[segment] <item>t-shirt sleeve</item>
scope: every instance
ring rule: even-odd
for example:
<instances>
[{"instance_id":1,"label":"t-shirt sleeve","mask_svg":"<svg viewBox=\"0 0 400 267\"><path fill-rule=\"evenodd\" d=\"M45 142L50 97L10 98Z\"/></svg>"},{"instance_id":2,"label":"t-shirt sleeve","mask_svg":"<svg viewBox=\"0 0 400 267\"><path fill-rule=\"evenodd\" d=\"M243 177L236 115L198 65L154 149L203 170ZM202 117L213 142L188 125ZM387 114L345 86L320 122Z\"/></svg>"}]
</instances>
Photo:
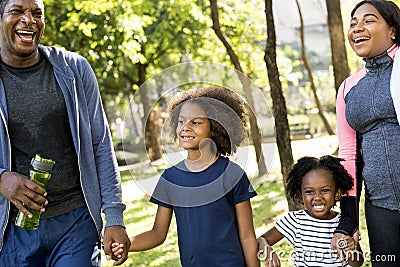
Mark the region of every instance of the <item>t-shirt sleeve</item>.
<instances>
[{"instance_id":1,"label":"t-shirt sleeve","mask_svg":"<svg viewBox=\"0 0 400 267\"><path fill-rule=\"evenodd\" d=\"M168 208L172 208L171 202L168 193L168 189L169 183L166 178L166 171L164 171L159 180L155 188L149 201L155 204Z\"/></svg>"},{"instance_id":2,"label":"t-shirt sleeve","mask_svg":"<svg viewBox=\"0 0 400 267\"><path fill-rule=\"evenodd\" d=\"M233 192L234 200L234 204L237 204L245 201L257 195L257 194L250 182L248 178L246 173L243 170L243 174L241 177L239 181L235 186Z\"/></svg>"},{"instance_id":3,"label":"t-shirt sleeve","mask_svg":"<svg viewBox=\"0 0 400 267\"><path fill-rule=\"evenodd\" d=\"M285 238L289 243L293 245L296 237L296 232L298 228L298 222L294 212L289 212L283 216L275 222L275 227Z\"/></svg>"}]
</instances>

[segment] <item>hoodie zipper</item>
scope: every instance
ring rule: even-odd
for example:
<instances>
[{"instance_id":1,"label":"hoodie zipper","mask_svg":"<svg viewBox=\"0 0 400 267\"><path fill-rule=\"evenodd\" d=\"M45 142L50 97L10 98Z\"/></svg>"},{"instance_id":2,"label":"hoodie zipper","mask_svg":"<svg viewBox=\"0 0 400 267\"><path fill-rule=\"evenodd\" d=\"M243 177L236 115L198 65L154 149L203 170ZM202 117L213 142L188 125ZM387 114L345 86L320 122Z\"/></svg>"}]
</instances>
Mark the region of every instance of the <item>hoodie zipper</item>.
<instances>
[{"instance_id":1,"label":"hoodie zipper","mask_svg":"<svg viewBox=\"0 0 400 267\"><path fill-rule=\"evenodd\" d=\"M76 125L77 133L76 131L77 138L78 146L77 146L79 150L77 153L78 161L79 174L81 187L85 202L87 208L90 216L96 228L98 235L99 239L101 239L101 233L92 213L89 205L87 199L83 184L82 177L81 165L80 163L81 155L79 131L79 108L77 96L74 90L74 99L76 114L76 118L75 116L76 121ZM75 85L75 79L74 77L72 84L73 82L73 87L76 88Z\"/></svg>"}]
</instances>

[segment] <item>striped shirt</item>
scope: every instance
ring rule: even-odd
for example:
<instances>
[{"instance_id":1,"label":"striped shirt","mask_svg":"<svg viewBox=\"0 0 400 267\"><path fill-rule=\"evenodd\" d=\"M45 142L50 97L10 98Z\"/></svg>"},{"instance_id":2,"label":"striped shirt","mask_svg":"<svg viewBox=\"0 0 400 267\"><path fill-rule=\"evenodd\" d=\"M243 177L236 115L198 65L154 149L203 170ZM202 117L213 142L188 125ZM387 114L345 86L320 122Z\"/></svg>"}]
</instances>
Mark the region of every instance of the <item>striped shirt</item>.
<instances>
[{"instance_id":1,"label":"striped shirt","mask_svg":"<svg viewBox=\"0 0 400 267\"><path fill-rule=\"evenodd\" d=\"M338 225L340 217L340 214L329 220L322 220L311 217L305 210L291 211L285 215L276 222L275 226L280 233L285 237L288 242L294 246L294 250L293 259L296 266L316 266L320 267L343 266L348 266L342 262L336 253L331 250L330 246L334 231Z\"/></svg>"}]
</instances>

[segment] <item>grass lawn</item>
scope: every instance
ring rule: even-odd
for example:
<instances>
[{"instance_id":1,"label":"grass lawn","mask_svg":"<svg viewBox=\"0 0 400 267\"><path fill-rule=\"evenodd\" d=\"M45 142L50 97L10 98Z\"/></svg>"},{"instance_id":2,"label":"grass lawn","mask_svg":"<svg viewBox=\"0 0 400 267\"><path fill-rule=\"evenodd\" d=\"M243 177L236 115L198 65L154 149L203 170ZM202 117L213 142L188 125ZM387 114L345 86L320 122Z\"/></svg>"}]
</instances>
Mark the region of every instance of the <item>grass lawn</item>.
<instances>
[{"instance_id":1,"label":"grass lawn","mask_svg":"<svg viewBox=\"0 0 400 267\"><path fill-rule=\"evenodd\" d=\"M268 176L267 180L261 185L256 188L258 195L252 199L252 204L255 228L257 236L260 235L273 226L276 219L287 211L287 203L284 194L282 181L279 172L279 168L274 168ZM122 266L148 267L152 266L165 267L171 267L180 266L177 238L176 225L173 217L169 232L166 241L160 246L149 251L134 253L130 253L128 259ZM125 221L129 235L134 235L152 228L157 206L147 201L149 197L146 195L141 198L126 201L127 209L125 212ZM329 137L320 137L305 141L296 141L292 143L295 160L300 157L305 155L316 156L318 157L335 151L335 138ZM363 251L369 251L363 208L363 198L360 204L360 229L362 237L361 244ZM291 255L292 247L287 245L286 241L283 240L274 246L274 251L286 251L286 255ZM293 265L288 256L287 258L281 258L281 263L283 267ZM123 172L123 185L129 181L129 172ZM102 266L113 266L111 261L107 263L103 253L102 258ZM371 266L368 257L363 266ZM320 149L309 149L313 146L318 146Z\"/></svg>"}]
</instances>

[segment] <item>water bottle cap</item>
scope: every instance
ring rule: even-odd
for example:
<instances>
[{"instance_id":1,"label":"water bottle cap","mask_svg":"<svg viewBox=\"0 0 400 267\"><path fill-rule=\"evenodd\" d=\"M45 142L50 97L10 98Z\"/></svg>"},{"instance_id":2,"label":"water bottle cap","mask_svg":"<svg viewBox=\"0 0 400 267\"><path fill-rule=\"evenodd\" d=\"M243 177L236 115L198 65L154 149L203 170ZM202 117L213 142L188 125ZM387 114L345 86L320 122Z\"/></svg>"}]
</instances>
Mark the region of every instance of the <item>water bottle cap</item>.
<instances>
[{"instance_id":1,"label":"water bottle cap","mask_svg":"<svg viewBox=\"0 0 400 267\"><path fill-rule=\"evenodd\" d=\"M42 158L40 155L36 154L34 158L32 158L31 162L31 166L36 169L38 169L50 172L51 171L53 167L55 162L53 160Z\"/></svg>"}]
</instances>

